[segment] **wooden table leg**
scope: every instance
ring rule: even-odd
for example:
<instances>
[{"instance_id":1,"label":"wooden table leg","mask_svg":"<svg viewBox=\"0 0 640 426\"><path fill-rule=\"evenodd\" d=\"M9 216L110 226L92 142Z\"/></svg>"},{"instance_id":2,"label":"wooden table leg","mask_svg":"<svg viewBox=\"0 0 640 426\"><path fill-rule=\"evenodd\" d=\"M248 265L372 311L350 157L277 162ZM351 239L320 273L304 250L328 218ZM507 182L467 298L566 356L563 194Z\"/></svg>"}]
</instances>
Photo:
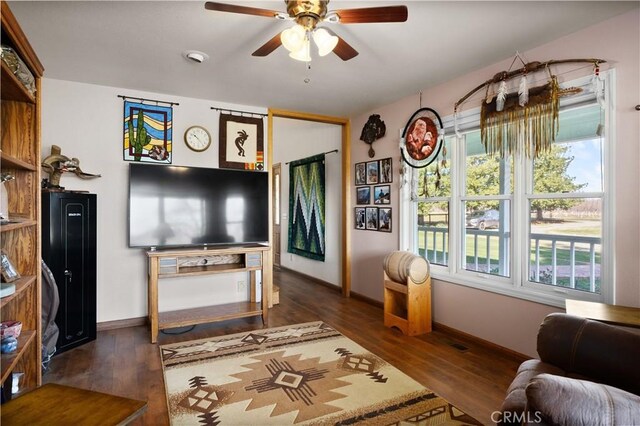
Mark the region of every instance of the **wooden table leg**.
<instances>
[{"instance_id":1,"label":"wooden table leg","mask_svg":"<svg viewBox=\"0 0 640 426\"><path fill-rule=\"evenodd\" d=\"M153 257L149 261L148 297L148 314L150 326L151 343L156 343L158 334L158 265L159 261L157 257Z\"/></svg>"},{"instance_id":2,"label":"wooden table leg","mask_svg":"<svg viewBox=\"0 0 640 426\"><path fill-rule=\"evenodd\" d=\"M265 251L263 251L262 254L261 284L261 292L262 320L264 325L266 325L268 320L268 314L270 297L270 287L265 276L265 262L267 257Z\"/></svg>"}]
</instances>

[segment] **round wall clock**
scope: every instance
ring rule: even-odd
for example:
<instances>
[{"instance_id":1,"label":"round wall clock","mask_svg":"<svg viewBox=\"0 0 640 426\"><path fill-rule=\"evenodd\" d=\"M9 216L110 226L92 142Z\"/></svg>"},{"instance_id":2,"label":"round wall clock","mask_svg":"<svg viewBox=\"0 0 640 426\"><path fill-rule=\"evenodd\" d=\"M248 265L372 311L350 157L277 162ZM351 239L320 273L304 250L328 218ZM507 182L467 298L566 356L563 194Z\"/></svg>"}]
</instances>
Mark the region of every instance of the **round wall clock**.
<instances>
[{"instance_id":1,"label":"round wall clock","mask_svg":"<svg viewBox=\"0 0 640 426\"><path fill-rule=\"evenodd\" d=\"M211 143L211 137L208 131L204 127L196 125L188 128L185 132L184 137L185 142L187 146L194 151L199 152L206 151L204 150L208 149Z\"/></svg>"}]
</instances>

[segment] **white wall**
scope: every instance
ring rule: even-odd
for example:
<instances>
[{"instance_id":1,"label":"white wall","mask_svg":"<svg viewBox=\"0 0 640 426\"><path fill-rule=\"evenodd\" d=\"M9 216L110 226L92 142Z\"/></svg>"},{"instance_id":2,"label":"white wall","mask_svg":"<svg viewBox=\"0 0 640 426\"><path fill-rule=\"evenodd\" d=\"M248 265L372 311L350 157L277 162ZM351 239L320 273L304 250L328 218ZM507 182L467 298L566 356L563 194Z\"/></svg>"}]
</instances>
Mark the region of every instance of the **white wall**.
<instances>
[{"instance_id":1,"label":"white wall","mask_svg":"<svg viewBox=\"0 0 640 426\"><path fill-rule=\"evenodd\" d=\"M147 264L144 250L127 248L128 162L123 161L123 100L116 95L132 96L178 102L173 111L173 165L218 168L218 129L219 113L209 108L213 106L262 113L266 112L265 108L230 104L198 99L171 96L103 86L49 79L45 78L42 85L42 158L50 154L51 144L60 146L64 155L78 158L83 172L103 175L98 179L82 180L71 174L63 174L60 184L69 190L84 190L97 194L97 252L97 317L99 322L142 317L147 315ZM159 280L159 311L232 302L246 300L248 292L237 292L237 280L249 281L246 273L237 273ZM184 130L195 124L204 126L210 131L213 140L209 149L200 154L187 148L183 140Z\"/></svg>"},{"instance_id":2,"label":"white wall","mask_svg":"<svg viewBox=\"0 0 640 426\"><path fill-rule=\"evenodd\" d=\"M341 153L342 127L337 125L284 118L273 118L273 164L281 163L282 167L281 186L282 190L281 203L281 266L319 279L340 287L341 243L341 196L342 174L341 169L342 157ZM326 253L324 262L288 253L289 181L289 166L284 163L331 151L338 148L338 153L327 154L325 158L325 215L326 219L325 230Z\"/></svg>"},{"instance_id":3,"label":"white wall","mask_svg":"<svg viewBox=\"0 0 640 426\"><path fill-rule=\"evenodd\" d=\"M616 188L613 197L615 208L615 304L640 307L640 199L639 195L640 181L640 115L633 107L639 103L640 83L640 11L636 9L523 53L529 61L574 58L601 58L608 61L600 69L615 68L617 81L615 105L615 113L617 137L614 142ZM536 335L539 325L546 314L560 309L441 281L434 281L433 308L435 321L525 354L535 356ZM398 202L398 131L419 106L419 93L422 88L417 87L415 95L375 109L352 119L352 164L368 160L366 145L358 141L360 131L371 113L380 114L386 124L388 136L375 143L376 158L394 156L394 180L391 205L397 212ZM385 254L399 248L396 234L386 236L364 231L354 231L352 235L352 291L382 301L382 261ZM509 68L512 58L506 58L500 62L423 91L423 105L433 108L443 117L453 114L454 105L467 91L501 71ZM553 67L562 82L592 72L590 68L571 66ZM465 102L463 109L479 106L479 102ZM465 55L464 46L460 46L459 55ZM355 189L351 197L355 205ZM393 225L398 228L396 219Z\"/></svg>"}]
</instances>

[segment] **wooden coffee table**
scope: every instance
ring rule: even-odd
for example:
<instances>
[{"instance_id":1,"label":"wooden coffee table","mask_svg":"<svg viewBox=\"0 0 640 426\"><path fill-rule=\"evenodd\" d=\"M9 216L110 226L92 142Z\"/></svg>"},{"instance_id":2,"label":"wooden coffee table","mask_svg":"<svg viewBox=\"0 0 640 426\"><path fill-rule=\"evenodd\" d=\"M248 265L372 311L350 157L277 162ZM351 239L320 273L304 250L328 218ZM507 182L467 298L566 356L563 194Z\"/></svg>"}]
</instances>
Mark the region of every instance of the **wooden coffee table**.
<instances>
[{"instance_id":1,"label":"wooden coffee table","mask_svg":"<svg viewBox=\"0 0 640 426\"><path fill-rule=\"evenodd\" d=\"M600 303L566 299L565 304L567 314L573 315L596 320L616 325L626 326L640 328L640 308L636 308L623 306L611 305Z\"/></svg>"},{"instance_id":2,"label":"wooden coffee table","mask_svg":"<svg viewBox=\"0 0 640 426\"><path fill-rule=\"evenodd\" d=\"M55 384L45 384L39 388L14 399L2 405L0 415L2 425L81 425L126 425L146 411L147 402L102 393Z\"/></svg>"}]
</instances>

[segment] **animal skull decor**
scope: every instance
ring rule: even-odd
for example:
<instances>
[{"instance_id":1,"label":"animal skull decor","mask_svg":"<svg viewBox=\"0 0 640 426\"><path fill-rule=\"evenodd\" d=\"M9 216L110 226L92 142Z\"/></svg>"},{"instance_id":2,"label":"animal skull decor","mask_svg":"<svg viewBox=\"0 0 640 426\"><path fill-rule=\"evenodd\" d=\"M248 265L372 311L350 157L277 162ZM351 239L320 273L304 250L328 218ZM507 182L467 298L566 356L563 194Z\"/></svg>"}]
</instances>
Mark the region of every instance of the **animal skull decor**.
<instances>
[{"instance_id":1,"label":"animal skull decor","mask_svg":"<svg viewBox=\"0 0 640 426\"><path fill-rule=\"evenodd\" d=\"M376 140L381 138L385 135L386 131L386 127L384 121L380 120L380 115L376 114L372 114L369 118L367 122L364 126L361 134L360 139L371 146L368 152L370 158L373 158L375 156L375 152L372 147L372 143Z\"/></svg>"}]
</instances>

